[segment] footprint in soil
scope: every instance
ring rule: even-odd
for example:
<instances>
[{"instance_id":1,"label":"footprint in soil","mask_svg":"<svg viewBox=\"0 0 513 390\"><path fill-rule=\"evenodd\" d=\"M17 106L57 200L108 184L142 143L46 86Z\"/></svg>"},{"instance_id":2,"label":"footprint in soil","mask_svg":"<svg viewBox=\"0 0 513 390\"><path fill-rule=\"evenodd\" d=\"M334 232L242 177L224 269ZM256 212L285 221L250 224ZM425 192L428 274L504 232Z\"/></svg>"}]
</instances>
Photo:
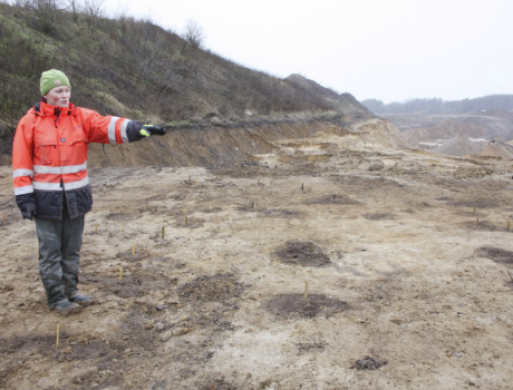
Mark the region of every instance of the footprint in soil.
<instances>
[{"instance_id":1,"label":"footprint in soil","mask_svg":"<svg viewBox=\"0 0 513 390\"><path fill-rule=\"evenodd\" d=\"M358 370L375 370L388 363L387 361L382 359L369 357L365 357L367 358L361 360L357 360L354 365L349 368L353 369L355 368Z\"/></svg>"},{"instance_id":2,"label":"footprint in soil","mask_svg":"<svg viewBox=\"0 0 513 390\"><path fill-rule=\"evenodd\" d=\"M351 309L351 306L346 302L328 298L328 297L322 294L311 294L306 297L302 294L281 294L267 302L267 309L280 319L290 319L295 317L304 318L313 318L323 313L326 318L327 318L335 314Z\"/></svg>"},{"instance_id":3,"label":"footprint in soil","mask_svg":"<svg viewBox=\"0 0 513 390\"><path fill-rule=\"evenodd\" d=\"M487 258L492 260L497 263L513 264L513 252L499 248L493 247L483 247L476 249L475 253L479 256Z\"/></svg>"},{"instance_id":4,"label":"footprint in soil","mask_svg":"<svg viewBox=\"0 0 513 390\"><path fill-rule=\"evenodd\" d=\"M282 263L305 266L318 267L329 265L331 262L328 256L321 252L320 248L312 243L308 242L287 242L287 247L275 253Z\"/></svg>"},{"instance_id":5,"label":"footprint in soil","mask_svg":"<svg viewBox=\"0 0 513 390\"><path fill-rule=\"evenodd\" d=\"M178 288L178 292L180 297L187 301L204 302L213 302L211 301L222 302L231 301L237 298L239 298L247 286L238 282L234 274L216 274L214 275L208 275L197 277L192 281L183 285Z\"/></svg>"}]
</instances>

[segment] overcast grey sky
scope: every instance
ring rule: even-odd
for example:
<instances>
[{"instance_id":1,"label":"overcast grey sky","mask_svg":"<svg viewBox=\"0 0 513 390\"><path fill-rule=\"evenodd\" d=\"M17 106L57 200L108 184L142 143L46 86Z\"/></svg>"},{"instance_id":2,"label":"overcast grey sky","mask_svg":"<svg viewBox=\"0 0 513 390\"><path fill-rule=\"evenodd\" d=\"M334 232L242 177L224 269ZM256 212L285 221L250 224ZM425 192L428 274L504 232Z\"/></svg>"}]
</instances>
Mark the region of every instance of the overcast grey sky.
<instances>
[{"instance_id":1,"label":"overcast grey sky","mask_svg":"<svg viewBox=\"0 0 513 390\"><path fill-rule=\"evenodd\" d=\"M359 100L378 98L386 103L414 98L439 98L452 100L504 93L513 94L513 0L257 0L106 0L103 6L110 16L124 12L137 18L149 18L158 25L182 34L188 21L193 20L202 28L205 36L204 47L239 64L283 78L293 73L298 73L338 92L349 92Z\"/></svg>"}]
</instances>

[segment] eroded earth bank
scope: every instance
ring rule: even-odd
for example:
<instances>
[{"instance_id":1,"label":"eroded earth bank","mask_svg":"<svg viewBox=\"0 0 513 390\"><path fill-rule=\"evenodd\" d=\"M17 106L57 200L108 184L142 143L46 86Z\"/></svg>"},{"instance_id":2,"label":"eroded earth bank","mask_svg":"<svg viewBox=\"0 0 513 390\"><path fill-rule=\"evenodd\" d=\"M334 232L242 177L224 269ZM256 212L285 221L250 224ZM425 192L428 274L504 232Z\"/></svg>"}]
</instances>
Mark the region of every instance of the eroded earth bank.
<instances>
[{"instance_id":1,"label":"eroded earth bank","mask_svg":"<svg viewBox=\"0 0 513 390\"><path fill-rule=\"evenodd\" d=\"M512 162L499 159L446 157L406 148L389 123L374 119L354 124L329 121L276 125L243 130L230 128L173 132L133 153L127 148L98 147L91 151L94 209L86 218L80 280L82 291L96 297L96 303L66 318L48 310L37 268L37 240L33 223L22 220L12 194L11 167L0 167L0 216L2 225L0 243L0 387L7 389L216 389L511 389L513 352L513 307ZM367 357L384 364L378 368L354 364ZM150 148L154 157L145 164Z\"/></svg>"}]
</instances>

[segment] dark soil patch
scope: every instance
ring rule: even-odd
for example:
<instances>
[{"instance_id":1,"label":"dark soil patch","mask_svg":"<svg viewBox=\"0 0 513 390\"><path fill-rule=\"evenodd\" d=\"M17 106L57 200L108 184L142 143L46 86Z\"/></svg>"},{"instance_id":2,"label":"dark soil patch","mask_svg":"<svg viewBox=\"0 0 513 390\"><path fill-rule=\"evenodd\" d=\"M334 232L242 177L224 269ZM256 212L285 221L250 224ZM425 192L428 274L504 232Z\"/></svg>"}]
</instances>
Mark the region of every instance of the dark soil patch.
<instances>
[{"instance_id":1,"label":"dark soil patch","mask_svg":"<svg viewBox=\"0 0 513 390\"><path fill-rule=\"evenodd\" d=\"M239 211L244 212L261 212L262 210L263 209L259 209L257 204L252 204L248 205L240 206L236 209Z\"/></svg>"},{"instance_id":2,"label":"dark soil patch","mask_svg":"<svg viewBox=\"0 0 513 390\"><path fill-rule=\"evenodd\" d=\"M385 213L383 214L367 214L363 215L364 217L365 218L369 220L391 220L395 219L395 216L393 214L389 214Z\"/></svg>"},{"instance_id":3,"label":"dark soil patch","mask_svg":"<svg viewBox=\"0 0 513 390\"><path fill-rule=\"evenodd\" d=\"M330 195L324 197L312 198L306 200L302 203L309 205L356 205L360 203L358 202L348 197L349 196L341 195L334 194Z\"/></svg>"},{"instance_id":4,"label":"dark soil patch","mask_svg":"<svg viewBox=\"0 0 513 390\"><path fill-rule=\"evenodd\" d=\"M219 332L232 331L235 329L233 323L229 321L224 321L220 323L214 328L214 330Z\"/></svg>"},{"instance_id":5,"label":"dark soil patch","mask_svg":"<svg viewBox=\"0 0 513 390\"><path fill-rule=\"evenodd\" d=\"M162 195L157 195L144 199L145 202L159 201L165 201L166 199L166 195L164 194L160 194Z\"/></svg>"},{"instance_id":6,"label":"dark soil patch","mask_svg":"<svg viewBox=\"0 0 513 390\"><path fill-rule=\"evenodd\" d=\"M306 298L301 294L280 294L267 303L267 309L280 319L307 318L313 318L322 314L327 318L335 314L351 309L351 307L347 302L331 299L322 294L311 294Z\"/></svg>"},{"instance_id":7,"label":"dark soil patch","mask_svg":"<svg viewBox=\"0 0 513 390\"><path fill-rule=\"evenodd\" d=\"M365 290L361 292L361 297L363 301L368 302L375 302L381 304L382 302L386 302L390 301L392 296L390 291L397 292L400 290L396 287L392 287L385 282L382 284L368 286Z\"/></svg>"},{"instance_id":8,"label":"dark soil patch","mask_svg":"<svg viewBox=\"0 0 513 390\"><path fill-rule=\"evenodd\" d=\"M187 199L187 195L183 194L176 194L174 195L168 195L168 198L177 201L182 201L186 199Z\"/></svg>"},{"instance_id":9,"label":"dark soil patch","mask_svg":"<svg viewBox=\"0 0 513 390\"><path fill-rule=\"evenodd\" d=\"M428 184L436 185L436 186L444 188L451 188L455 192L462 192L461 190L469 188L473 186L473 184L461 179L457 177L453 177L447 178L436 176L426 175L423 180Z\"/></svg>"},{"instance_id":10,"label":"dark soil patch","mask_svg":"<svg viewBox=\"0 0 513 390\"><path fill-rule=\"evenodd\" d=\"M507 227L505 226L498 226L488 222L484 221L480 221L477 224L477 220L474 222L465 223L464 226L469 230L488 231L492 231L492 232L496 231L501 232L508 232Z\"/></svg>"},{"instance_id":11,"label":"dark soil patch","mask_svg":"<svg viewBox=\"0 0 513 390\"><path fill-rule=\"evenodd\" d=\"M120 221L118 222L132 221L139 217L136 217L132 214L125 214L117 213L108 214L106 218L111 221Z\"/></svg>"},{"instance_id":12,"label":"dark soil patch","mask_svg":"<svg viewBox=\"0 0 513 390\"><path fill-rule=\"evenodd\" d=\"M108 346L104 341L95 340L85 343L78 343L72 346L70 353L65 355L64 358L68 360L83 360L96 359L107 355Z\"/></svg>"},{"instance_id":13,"label":"dark soil patch","mask_svg":"<svg viewBox=\"0 0 513 390\"><path fill-rule=\"evenodd\" d=\"M236 277L232 274L218 274L214 275L207 275L198 277L192 281L183 285L178 288L178 292L180 297L187 301L212 302L220 302L224 303L232 301L235 298L239 298L245 289L245 285L237 282Z\"/></svg>"},{"instance_id":14,"label":"dark soil patch","mask_svg":"<svg viewBox=\"0 0 513 390\"><path fill-rule=\"evenodd\" d=\"M218 380L214 380L211 382L206 384L198 385L198 389L201 390L213 390L211 389L218 390L238 390L241 388L240 387L229 383L222 379L216 379Z\"/></svg>"},{"instance_id":15,"label":"dark soil patch","mask_svg":"<svg viewBox=\"0 0 513 390\"><path fill-rule=\"evenodd\" d=\"M211 169L212 173L218 176L227 176L235 178L252 178L275 177L306 176L305 175L319 176L319 169L316 164L308 163L301 164L297 162L296 166L292 164L285 167L277 167L271 168L267 166L251 165L241 165L241 167L215 168Z\"/></svg>"},{"instance_id":16,"label":"dark soil patch","mask_svg":"<svg viewBox=\"0 0 513 390\"><path fill-rule=\"evenodd\" d=\"M499 248L491 247L482 247L475 250L476 255L481 257L485 257L490 259L497 263L513 264L513 252Z\"/></svg>"},{"instance_id":17,"label":"dark soil patch","mask_svg":"<svg viewBox=\"0 0 513 390\"><path fill-rule=\"evenodd\" d=\"M275 176L277 170L255 164L242 164L239 166L235 165L226 167L211 168L211 172L217 176L226 176L236 178L247 178L262 177ZM284 173L281 174L284 175Z\"/></svg>"},{"instance_id":18,"label":"dark soil patch","mask_svg":"<svg viewBox=\"0 0 513 390\"><path fill-rule=\"evenodd\" d=\"M203 213L217 213L222 211L223 209L220 207L205 207L200 210Z\"/></svg>"},{"instance_id":19,"label":"dark soil patch","mask_svg":"<svg viewBox=\"0 0 513 390\"><path fill-rule=\"evenodd\" d=\"M298 216L302 214L294 210L284 209L271 209L259 208L257 203L256 205L251 204L249 205L241 206L237 208L238 211L243 212L257 212L267 217L277 217Z\"/></svg>"},{"instance_id":20,"label":"dark soil patch","mask_svg":"<svg viewBox=\"0 0 513 390\"><path fill-rule=\"evenodd\" d=\"M153 346L157 339L157 334L153 331L145 329L145 324L152 321L160 312L150 305L133 305L131 308L129 313L126 318L120 326L118 337L120 341L123 340L125 345L130 347L132 351L140 349L147 350Z\"/></svg>"},{"instance_id":21,"label":"dark soil patch","mask_svg":"<svg viewBox=\"0 0 513 390\"><path fill-rule=\"evenodd\" d=\"M148 360L154 358L158 334L144 325L153 322L157 313L150 305L133 305L129 313L120 326L113 339L105 340L87 340L86 336L81 336L81 340L76 343L70 343L67 348L59 352L58 361L86 361L89 366L96 365L99 373L86 374L73 382L77 384L77 388L92 388L92 383L96 382L100 388L107 388L111 386L122 388L128 388L125 383L126 374L122 373L126 366L134 367L142 360ZM104 376L100 373L107 370L112 372L108 376ZM76 388L68 384L67 388Z\"/></svg>"},{"instance_id":22,"label":"dark soil patch","mask_svg":"<svg viewBox=\"0 0 513 390\"><path fill-rule=\"evenodd\" d=\"M304 343L297 343L296 345L298 349L298 354L310 353L310 352L314 353L318 353L324 351L325 349L326 343L324 342L306 342Z\"/></svg>"},{"instance_id":23,"label":"dark soil patch","mask_svg":"<svg viewBox=\"0 0 513 390\"><path fill-rule=\"evenodd\" d=\"M400 187L400 185L395 181L383 178L384 177L364 177L347 175L345 176L338 176L333 179L336 183L344 186L348 186L368 188L381 188L385 186L390 187Z\"/></svg>"},{"instance_id":24,"label":"dark soil patch","mask_svg":"<svg viewBox=\"0 0 513 390\"><path fill-rule=\"evenodd\" d=\"M275 254L283 263L303 266L320 267L329 265L331 262L328 256L321 252L321 248L314 244L309 242L287 242L287 247L275 253Z\"/></svg>"},{"instance_id":25,"label":"dark soil patch","mask_svg":"<svg viewBox=\"0 0 513 390\"><path fill-rule=\"evenodd\" d=\"M387 361L382 359L370 357L366 357L366 358L361 360L357 360L354 365L349 368L353 369L355 368L358 370L376 370L380 368L382 366L387 364Z\"/></svg>"},{"instance_id":26,"label":"dark soil patch","mask_svg":"<svg viewBox=\"0 0 513 390\"><path fill-rule=\"evenodd\" d=\"M108 277L100 275L85 275L80 278L81 283L95 283L103 285L103 287L117 296L123 298L141 297L150 293L156 290L160 290L169 289L171 285L176 284L176 279L167 279L160 275L127 275L122 277L122 282L119 281L118 277Z\"/></svg>"},{"instance_id":27,"label":"dark soil patch","mask_svg":"<svg viewBox=\"0 0 513 390\"><path fill-rule=\"evenodd\" d=\"M499 207L499 205L496 201L489 199L482 199L460 200L450 199L444 198L440 198L440 200L443 200L446 205L460 207L477 208L475 209L484 208L490 208Z\"/></svg>"},{"instance_id":28,"label":"dark soil patch","mask_svg":"<svg viewBox=\"0 0 513 390\"><path fill-rule=\"evenodd\" d=\"M276 217L285 216L283 217L292 216L299 216L302 214L299 212L294 210L284 209L266 209L261 211L265 216Z\"/></svg>"},{"instance_id":29,"label":"dark soil patch","mask_svg":"<svg viewBox=\"0 0 513 390\"><path fill-rule=\"evenodd\" d=\"M158 206L151 206L147 205L147 206L137 209L136 213L140 216L140 214L147 213L153 214L157 214L158 210Z\"/></svg>"},{"instance_id":30,"label":"dark soil patch","mask_svg":"<svg viewBox=\"0 0 513 390\"><path fill-rule=\"evenodd\" d=\"M5 338L0 339L0 354L11 354L23 351L37 351L45 354L49 351L55 351L56 339L56 335L43 335L14 336L7 339ZM63 343L68 337L65 332L60 332L60 339Z\"/></svg>"}]
</instances>

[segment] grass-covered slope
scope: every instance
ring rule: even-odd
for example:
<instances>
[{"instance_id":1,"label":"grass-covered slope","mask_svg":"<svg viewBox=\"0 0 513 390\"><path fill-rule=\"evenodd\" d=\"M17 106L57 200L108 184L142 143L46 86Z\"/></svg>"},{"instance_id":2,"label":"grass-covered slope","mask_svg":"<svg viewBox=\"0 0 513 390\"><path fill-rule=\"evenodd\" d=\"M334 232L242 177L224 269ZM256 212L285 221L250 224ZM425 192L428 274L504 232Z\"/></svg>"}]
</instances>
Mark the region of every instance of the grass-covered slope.
<instances>
[{"instance_id":1,"label":"grass-covered slope","mask_svg":"<svg viewBox=\"0 0 513 390\"><path fill-rule=\"evenodd\" d=\"M53 0L43 0L22 6L0 3L0 110L0 132L3 152L7 153L14 128L23 114L39 100L39 79L42 71L52 68L60 69L68 75L72 84L72 101L76 104L94 109L105 115L112 114L155 123L188 123L215 116L228 119L235 122L249 112L254 116L266 116L278 113L334 111L351 116L356 113L371 116L370 112L348 94L340 95L300 76L282 79L240 66L209 51L193 45L187 40L148 21L139 21L124 17L113 19L102 18L91 12L74 12L70 9L57 9ZM39 3L48 6L36 8Z\"/></svg>"}]
</instances>

